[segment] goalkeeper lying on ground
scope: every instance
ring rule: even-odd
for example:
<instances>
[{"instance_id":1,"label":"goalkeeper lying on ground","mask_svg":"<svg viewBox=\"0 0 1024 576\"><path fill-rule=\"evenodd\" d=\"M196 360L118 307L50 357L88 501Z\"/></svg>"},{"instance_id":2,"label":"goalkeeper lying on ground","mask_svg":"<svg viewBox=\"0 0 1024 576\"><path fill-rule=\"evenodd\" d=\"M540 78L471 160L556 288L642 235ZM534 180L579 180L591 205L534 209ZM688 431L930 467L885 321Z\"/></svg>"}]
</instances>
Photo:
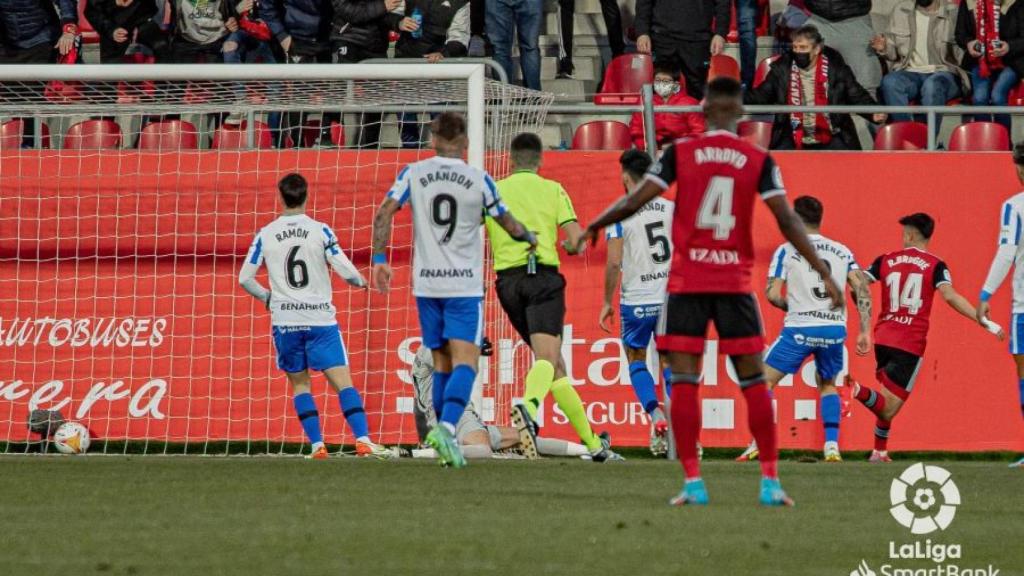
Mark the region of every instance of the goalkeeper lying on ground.
<instances>
[{"instance_id":1,"label":"goalkeeper lying on ground","mask_svg":"<svg viewBox=\"0 0 1024 576\"><path fill-rule=\"evenodd\" d=\"M470 401L456 427L456 438L461 447L465 457L479 459L493 457L495 452L518 448L520 441L520 437L516 429L511 427L485 425ZM415 357L412 373L416 394L414 409L419 436L421 443L428 432L436 423L436 415L432 403L433 358L429 349L421 345ZM537 450L541 455L578 457L590 454L584 445L561 440L537 437ZM414 451L414 457L434 457L432 449ZM485 355L489 355L489 343L485 340L483 348Z\"/></svg>"}]
</instances>

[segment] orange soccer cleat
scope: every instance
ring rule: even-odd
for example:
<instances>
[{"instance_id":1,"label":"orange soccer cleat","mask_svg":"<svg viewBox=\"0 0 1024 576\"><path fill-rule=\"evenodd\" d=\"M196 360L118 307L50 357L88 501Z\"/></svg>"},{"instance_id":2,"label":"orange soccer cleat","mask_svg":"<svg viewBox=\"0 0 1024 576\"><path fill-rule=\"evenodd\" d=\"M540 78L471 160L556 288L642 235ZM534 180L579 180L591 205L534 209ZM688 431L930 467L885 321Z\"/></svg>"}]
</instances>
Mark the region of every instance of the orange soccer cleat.
<instances>
[{"instance_id":1,"label":"orange soccer cleat","mask_svg":"<svg viewBox=\"0 0 1024 576\"><path fill-rule=\"evenodd\" d=\"M305 456L306 459L317 460L323 460L328 459L329 455L327 450L322 444L310 454Z\"/></svg>"}]
</instances>

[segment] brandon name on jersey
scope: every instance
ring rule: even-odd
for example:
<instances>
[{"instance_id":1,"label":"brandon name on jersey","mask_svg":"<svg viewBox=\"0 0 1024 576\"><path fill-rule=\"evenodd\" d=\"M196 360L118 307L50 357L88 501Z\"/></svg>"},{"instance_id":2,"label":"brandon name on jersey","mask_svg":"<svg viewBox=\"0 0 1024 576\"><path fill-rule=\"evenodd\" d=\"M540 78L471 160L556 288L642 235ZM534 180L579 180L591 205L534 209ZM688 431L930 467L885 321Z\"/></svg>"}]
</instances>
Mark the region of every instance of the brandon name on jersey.
<instances>
[{"instance_id":1,"label":"brandon name on jersey","mask_svg":"<svg viewBox=\"0 0 1024 576\"><path fill-rule=\"evenodd\" d=\"M785 243L777 249L772 259L770 277L782 280L786 283L786 297L788 308L784 323L786 327L829 326L846 326L846 308L834 310L827 292L820 276L795 249L790 243ZM818 234L810 234L809 237L816 252L830 270L832 278L841 291L845 291L848 274L852 271L859 269L852 253L845 245Z\"/></svg>"},{"instance_id":2,"label":"brandon name on jersey","mask_svg":"<svg viewBox=\"0 0 1024 576\"><path fill-rule=\"evenodd\" d=\"M623 238L623 250L621 292L621 305L634 306L659 305L663 302L671 263L672 246L669 238L674 202L659 197L652 200L632 216L620 223L607 227L606 238Z\"/></svg>"}]
</instances>

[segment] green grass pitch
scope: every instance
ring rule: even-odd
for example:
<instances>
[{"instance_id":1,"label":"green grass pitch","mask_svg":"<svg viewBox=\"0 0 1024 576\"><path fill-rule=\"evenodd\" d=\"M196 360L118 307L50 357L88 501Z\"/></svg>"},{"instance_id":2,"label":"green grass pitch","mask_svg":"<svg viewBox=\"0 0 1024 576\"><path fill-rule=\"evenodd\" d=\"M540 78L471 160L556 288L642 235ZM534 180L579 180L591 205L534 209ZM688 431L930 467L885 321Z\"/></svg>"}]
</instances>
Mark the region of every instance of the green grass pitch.
<instances>
[{"instance_id":1,"label":"green grass pitch","mask_svg":"<svg viewBox=\"0 0 1024 576\"><path fill-rule=\"evenodd\" d=\"M756 506L758 466L724 461L705 462L704 472L713 504L707 508L675 509L666 504L681 482L678 463L639 459L616 465L561 459L473 462L463 471L441 469L432 461L379 462L342 458L319 462L290 458L214 457L9 457L0 458L0 574L14 576L109 574L253 575L534 574L632 575L849 575L863 559L876 569L888 558L889 542L908 543L915 539L888 514L890 483L911 461L878 466L855 461L836 465L784 462L780 468L784 486L798 503L794 509L762 509ZM959 486L963 501L950 528L930 536L933 542L961 544L964 565L996 565L1001 575L1024 574L1023 470L1009 470L1002 462L941 462ZM936 565L927 560L901 564L924 569Z\"/></svg>"}]
</instances>

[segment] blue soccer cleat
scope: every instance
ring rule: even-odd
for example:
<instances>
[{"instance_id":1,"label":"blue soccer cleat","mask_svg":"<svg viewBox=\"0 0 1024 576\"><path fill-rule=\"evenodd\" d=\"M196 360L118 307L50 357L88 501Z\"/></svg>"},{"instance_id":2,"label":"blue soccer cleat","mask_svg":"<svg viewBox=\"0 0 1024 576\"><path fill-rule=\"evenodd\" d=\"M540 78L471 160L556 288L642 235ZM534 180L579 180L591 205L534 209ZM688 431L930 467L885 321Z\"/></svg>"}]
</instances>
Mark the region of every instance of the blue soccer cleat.
<instances>
[{"instance_id":1,"label":"blue soccer cleat","mask_svg":"<svg viewBox=\"0 0 1024 576\"><path fill-rule=\"evenodd\" d=\"M679 494L670 499L670 505L675 506L688 506L697 505L704 506L708 504L709 500L708 494L703 480L700 479L686 481L683 488Z\"/></svg>"},{"instance_id":2,"label":"blue soccer cleat","mask_svg":"<svg viewBox=\"0 0 1024 576\"><path fill-rule=\"evenodd\" d=\"M784 492L778 479L762 478L760 492L760 504L764 506L780 507L783 506L794 506L795 502L790 498Z\"/></svg>"}]
</instances>

